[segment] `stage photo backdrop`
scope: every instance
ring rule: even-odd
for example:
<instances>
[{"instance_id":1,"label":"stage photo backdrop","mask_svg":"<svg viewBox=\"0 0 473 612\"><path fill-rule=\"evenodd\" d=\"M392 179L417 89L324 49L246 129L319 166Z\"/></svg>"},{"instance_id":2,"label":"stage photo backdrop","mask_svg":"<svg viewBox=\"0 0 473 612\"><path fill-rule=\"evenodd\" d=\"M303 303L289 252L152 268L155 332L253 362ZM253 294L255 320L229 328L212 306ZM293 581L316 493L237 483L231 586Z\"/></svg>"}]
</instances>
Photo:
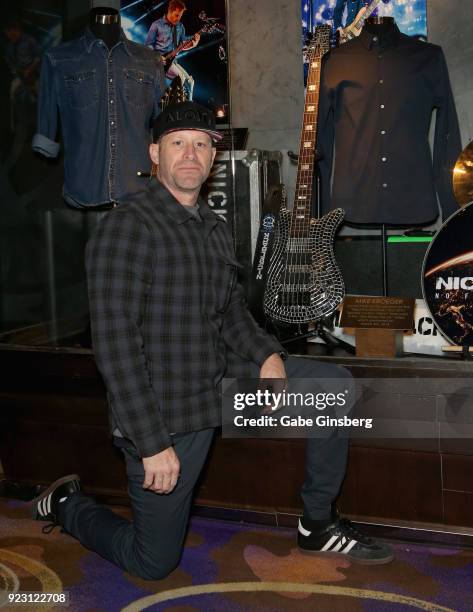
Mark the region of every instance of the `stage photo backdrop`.
<instances>
[{"instance_id":1,"label":"stage photo backdrop","mask_svg":"<svg viewBox=\"0 0 473 612\"><path fill-rule=\"evenodd\" d=\"M168 86L175 76L180 76L184 86L184 91L188 98L214 109L219 123L228 123L228 63L226 29L226 0L194 0L178 1L122 0L120 10L122 26L128 38L135 42L148 46L164 58ZM173 53L176 49L180 50L173 59Z\"/></svg>"}]
</instances>

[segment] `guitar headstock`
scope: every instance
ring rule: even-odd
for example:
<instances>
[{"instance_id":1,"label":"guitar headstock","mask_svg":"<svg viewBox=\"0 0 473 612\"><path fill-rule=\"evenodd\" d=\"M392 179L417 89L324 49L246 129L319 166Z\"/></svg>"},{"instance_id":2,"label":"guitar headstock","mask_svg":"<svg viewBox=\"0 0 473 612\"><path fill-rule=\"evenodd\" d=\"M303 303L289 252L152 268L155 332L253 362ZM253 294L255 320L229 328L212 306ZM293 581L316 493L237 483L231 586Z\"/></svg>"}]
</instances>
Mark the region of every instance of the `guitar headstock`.
<instances>
[{"instance_id":1,"label":"guitar headstock","mask_svg":"<svg viewBox=\"0 0 473 612\"><path fill-rule=\"evenodd\" d=\"M214 21L205 24L201 29L201 33L205 33L208 34L216 32L220 33L224 33L225 31L225 26Z\"/></svg>"},{"instance_id":2,"label":"guitar headstock","mask_svg":"<svg viewBox=\"0 0 473 612\"><path fill-rule=\"evenodd\" d=\"M330 41L332 33L332 29L330 25L320 25L315 27L313 33L309 33L307 38L306 45L304 49L305 55L304 60L310 61L316 57L320 57L330 49Z\"/></svg>"}]
</instances>

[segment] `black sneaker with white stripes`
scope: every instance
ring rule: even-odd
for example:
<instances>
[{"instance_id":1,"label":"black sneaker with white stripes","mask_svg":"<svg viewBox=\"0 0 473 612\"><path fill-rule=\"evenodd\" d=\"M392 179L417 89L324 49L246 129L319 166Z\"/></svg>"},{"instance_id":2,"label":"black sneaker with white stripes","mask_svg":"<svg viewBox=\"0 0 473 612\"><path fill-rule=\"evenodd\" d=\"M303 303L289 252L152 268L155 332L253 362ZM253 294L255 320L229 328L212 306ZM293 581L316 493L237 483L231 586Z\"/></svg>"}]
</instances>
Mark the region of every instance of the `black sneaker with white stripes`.
<instances>
[{"instance_id":1,"label":"black sneaker with white stripes","mask_svg":"<svg viewBox=\"0 0 473 612\"><path fill-rule=\"evenodd\" d=\"M53 482L49 487L33 500L32 511L32 515L35 520L46 521L51 523L43 528L43 532L48 533L56 526L59 525L59 504L66 498L73 494L81 491L80 479L78 475L72 474L63 477Z\"/></svg>"},{"instance_id":2,"label":"black sneaker with white stripes","mask_svg":"<svg viewBox=\"0 0 473 612\"><path fill-rule=\"evenodd\" d=\"M321 555L343 557L360 564L385 564L393 560L393 552L390 546L366 536L357 530L349 520L337 518L318 530L310 530L304 526L304 519L299 520L298 535L298 545L303 551Z\"/></svg>"}]
</instances>

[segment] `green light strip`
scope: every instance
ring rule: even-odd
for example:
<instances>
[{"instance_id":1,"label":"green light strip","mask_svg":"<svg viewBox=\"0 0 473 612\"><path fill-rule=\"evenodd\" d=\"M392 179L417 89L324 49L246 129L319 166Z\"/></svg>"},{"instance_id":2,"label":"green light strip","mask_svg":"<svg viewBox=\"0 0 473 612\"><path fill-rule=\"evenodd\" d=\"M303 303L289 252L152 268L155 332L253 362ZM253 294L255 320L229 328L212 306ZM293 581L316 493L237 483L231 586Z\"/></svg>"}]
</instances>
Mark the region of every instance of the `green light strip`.
<instances>
[{"instance_id":1,"label":"green light strip","mask_svg":"<svg viewBox=\"0 0 473 612\"><path fill-rule=\"evenodd\" d=\"M433 237L429 236L388 236L388 243L426 243L431 242Z\"/></svg>"}]
</instances>

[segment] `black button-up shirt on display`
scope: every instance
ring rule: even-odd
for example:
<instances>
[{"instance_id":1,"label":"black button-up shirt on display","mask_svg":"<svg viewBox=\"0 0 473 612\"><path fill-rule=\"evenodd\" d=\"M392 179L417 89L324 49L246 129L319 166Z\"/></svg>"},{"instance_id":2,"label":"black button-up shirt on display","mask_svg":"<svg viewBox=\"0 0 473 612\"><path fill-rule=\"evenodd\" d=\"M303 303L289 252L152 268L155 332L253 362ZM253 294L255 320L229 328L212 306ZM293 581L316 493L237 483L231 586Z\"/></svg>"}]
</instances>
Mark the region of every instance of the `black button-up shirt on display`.
<instances>
[{"instance_id":1,"label":"black button-up shirt on display","mask_svg":"<svg viewBox=\"0 0 473 612\"><path fill-rule=\"evenodd\" d=\"M137 171L147 171L150 166L148 147L151 140L151 123L159 112L159 102L164 90L164 72L159 56L149 49L128 40L122 30L119 41L111 50L87 28L83 36L53 48L44 54L41 71L37 133L33 140L33 149L49 157L55 157L59 151L59 143L55 142L58 125L58 111L60 116L65 156L64 198L73 207L89 207L127 200L127 195L144 188L143 180L137 176Z\"/></svg>"},{"instance_id":2,"label":"black button-up shirt on display","mask_svg":"<svg viewBox=\"0 0 473 612\"><path fill-rule=\"evenodd\" d=\"M459 128L443 52L440 47L414 39L400 33L395 24L378 37L364 29L359 37L331 51L323 57L318 123L318 150L322 159L319 164L322 182L322 212L339 207L345 209L347 223L408 225L429 223L438 216L437 193L444 218L458 208L452 189L452 169L461 150ZM436 117L433 157L429 146L429 128L434 108Z\"/></svg>"},{"instance_id":3,"label":"black button-up shirt on display","mask_svg":"<svg viewBox=\"0 0 473 612\"><path fill-rule=\"evenodd\" d=\"M98 225L86 251L86 261L93 343L96 361L107 387L112 429L133 442L142 456L150 456L173 444L170 434L201 430L221 424L221 408L219 385L229 363L252 362L260 366L269 355L283 350L278 342L258 327L247 309L242 288L237 281L238 264L235 258L231 234L227 224L200 198L198 213L183 206L156 180L152 180L147 191L139 194L125 205L111 210Z\"/></svg>"}]
</instances>

